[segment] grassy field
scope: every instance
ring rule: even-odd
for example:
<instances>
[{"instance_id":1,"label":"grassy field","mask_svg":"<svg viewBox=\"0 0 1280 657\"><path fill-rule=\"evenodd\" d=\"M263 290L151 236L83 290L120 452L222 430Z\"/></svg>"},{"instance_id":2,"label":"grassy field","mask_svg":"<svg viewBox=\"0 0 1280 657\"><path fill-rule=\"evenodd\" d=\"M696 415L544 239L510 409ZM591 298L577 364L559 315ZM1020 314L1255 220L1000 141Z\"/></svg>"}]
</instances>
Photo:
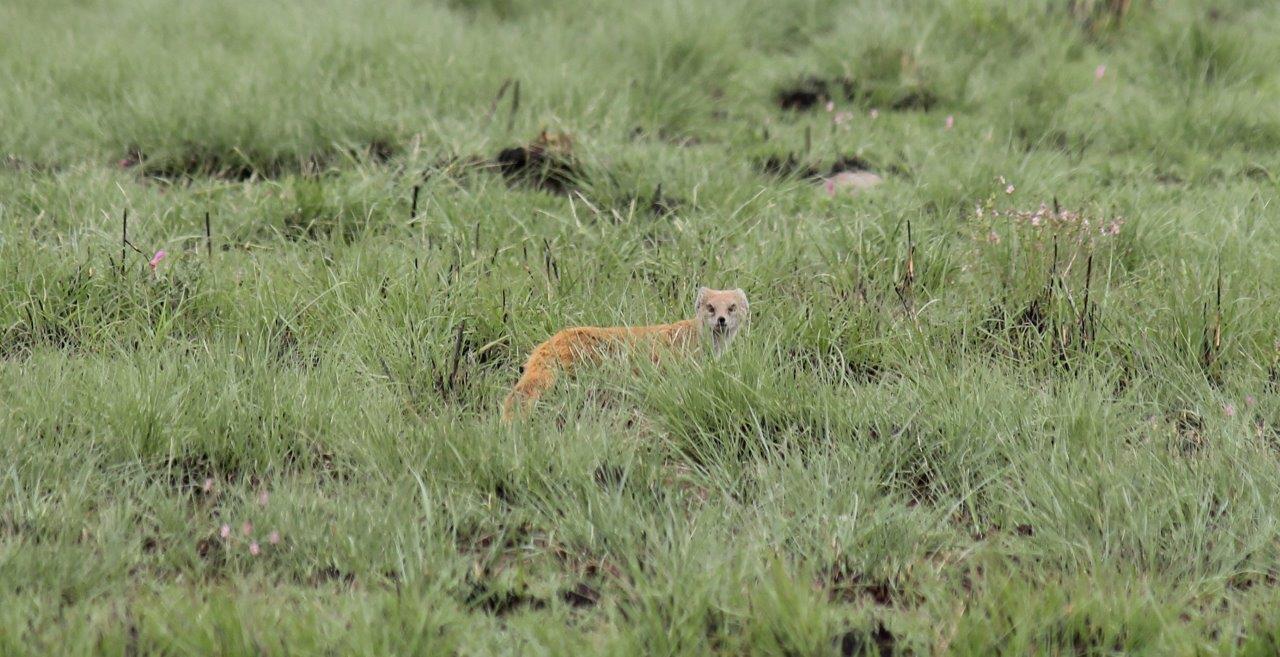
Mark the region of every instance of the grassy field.
<instances>
[{"instance_id":1,"label":"grassy field","mask_svg":"<svg viewBox=\"0 0 1280 657\"><path fill-rule=\"evenodd\" d=\"M1280 5L1256 0L1092 2L737 0L732 2L475 0L306 1L8 0L0 11L0 655L640 655L1272 655L1280 651L1280 293ZM527 420L504 427L496 413L529 350L563 325L663 323L689 315L696 286L744 287L752 301L752 326L723 357L663 363L610 362L562 381ZM821 176L860 168L885 179L865 193L825 192Z\"/></svg>"}]
</instances>

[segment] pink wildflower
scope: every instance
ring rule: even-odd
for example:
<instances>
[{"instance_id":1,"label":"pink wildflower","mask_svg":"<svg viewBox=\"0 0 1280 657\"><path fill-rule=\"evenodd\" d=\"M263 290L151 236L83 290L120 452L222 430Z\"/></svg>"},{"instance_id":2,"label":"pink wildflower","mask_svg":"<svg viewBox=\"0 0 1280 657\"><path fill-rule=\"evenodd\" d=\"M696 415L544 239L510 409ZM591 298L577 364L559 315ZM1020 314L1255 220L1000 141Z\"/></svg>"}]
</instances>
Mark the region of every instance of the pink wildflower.
<instances>
[{"instance_id":1,"label":"pink wildflower","mask_svg":"<svg viewBox=\"0 0 1280 657\"><path fill-rule=\"evenodd\" d=\"M1106 64L1099 64L1096 68L1094 74L1095 80L1102 80L1106 73Z\"/></svg>"},{"instance_id":2,"label":"pink wildflower","mask_svg":"<svg viewBox=\"0 0 1280 657\"><path fill-rule=\"evenodd\" d=\"M1010 195L1014 193L1015 189L1014 185L1010 184L1008 184L1005 189L1005 194Z\"/></svg>"},{"instance_id":3,"label":"pink wildflower","mask_svg":"<svg viewBox=\"0 0 1280 657\"><path fill-rule=\"evenodd\" d=\"M880 113L878 109L874 108L870 110L869 115L870 119L874 120L878 118Z\"/></svg>"},{"instance_id":4,"label":"pink wildflower","mask_svg":"<svg viewBox=\"0 0 1280 657\"><path fill-rule=\"evenodd\" d=\"M834 124L838 126L847 123L853 119L853 113L843 111L835 114L833 118Z\"/></svg>"},{"instance_id":5,"label":"pink wildflower","mask_svg":"<svg viewBox=\"0 0 1280 657\"><path fill-rule=\"evenodd\" d=\"M257 498L258 504L261 506L267 506L269 499L269 493L265 490L260 492Z\"/></svg>"},{"instance_id":6,"label":"pink wildflower","mask_svg":"<svg viewBox=\"0 0 1280 657\"><path fill-rule=\"evenodd\" d=\"M1252 407L1256 406L1257 402L1256 398L1252 395L1247 395L1245 398L1245 403L1247 407Z\"/></svg>"},{"instance_id":7,"label":"pink wildflower","mask_svg":"<svg viewBox=\"0 0 1280 657\"><path fill-rule=\"evenodd\" d=\"M249 550L251 555L256 556L260 554L260 548L259 544L255 541L250 543Z\"/></svg>"},{"instance_id":8,"label":"pink wildflower","mask_svg":"<svg viewBox=\"0 0 1280 657\"><path fill-rule=\"evenodd\" d=\"M207 493L211 493L214 487L214 479L210 477L204 480L202 487L203 492Z\"/></svg>"},{"instance_id":9,"label":"pink wildflower","mask_svg":"<svg viewBox=\"0 0 1280 657\"><path fill-rule=\"evenodd\" d=\"M945 120L945 130L951 130L954 126L955 121L954 116L948 115Z\"/></svg>"},{"instance_id":10,"label":"pink wildflower","mask_svg":"<svg viewBox=\"0 0 1280 657\"><path fill-rule=\"evenodd\" d=\"M281 541L281 537L279 531L272 531L269 535L268 539L268 543L272 545L278 545Z\"/></svg>"},{"instance_id":11,"label":"pink wildflower","mask_svg":"<svg viewBox=\"0 0 1280 657\"><path fill-rule=\"evenodd\" d=\"M835 107L833 101L828 101L825 106L826 111L829 112L833 112Z\"/></svg>"},{"instance_id":12,"label":"pink wildflower","mask_svg":"<svg viewBox=\"0 0 1280 657\"><path fill-rule=\"evenodd\" d=\"M221 538L226 539L230 537L231 533L231 529L228 524L223 524L220 529L219 534Z\"/></svg>"},{"instance_id":13,"label":"pink wildflower","mask_svg":"<svg viewBox=\"0 0 1280 657\"><path fill-rule=\"evenodd\" d=\"M153 257L148 263L150 268L154 271L162 260L167 256L166 251L162 250L158 250Z\"/></svg>"},{"instance_id":14,"label":"pink wildflower","mask_svg":"<svg viewBox=\"0 0 1280 657\"><path fill-rule=\"evenodd\" d=\"M1223 410L1224 414L1228 417L1235 417L1236 413L1236 408L1234 404L1230 403L1223 404Z\"/></svg>"},{"instance_id":15,"label":"pink wildflower","mask_svg":"<svg viewBox=\"0 0 1280 657\"><path fill-rule=\"evenodd\" d=\"M252 523L247 521L242 524L241 530L244 536L248 536L252 533L253 529Z\"/></svg>"},{"instance_id":16,"label":"pink wildflower","mask_svg":"<svg viewBox=\"0 0 1280 657\"><path fill-rule=\"evenodd\" d=\"M836 193L835 188L835 183L833 178L827 178L824 183L824 187L826 192L829 196L834 197Z\"/></svg>"}]
</instances>

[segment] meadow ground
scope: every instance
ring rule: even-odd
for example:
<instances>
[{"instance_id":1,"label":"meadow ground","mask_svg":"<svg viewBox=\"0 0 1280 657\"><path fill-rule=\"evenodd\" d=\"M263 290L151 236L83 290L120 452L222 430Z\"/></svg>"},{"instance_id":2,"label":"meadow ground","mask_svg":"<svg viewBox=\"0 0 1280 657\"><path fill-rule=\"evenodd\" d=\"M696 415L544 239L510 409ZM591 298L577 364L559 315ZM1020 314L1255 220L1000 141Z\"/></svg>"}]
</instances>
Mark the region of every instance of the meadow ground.
<instances>
[{"instance_id":1,"label":"meadow ground","mask_svg":"<svg viewBox=\"0 0 1280 657\"><path fill-rule=\"evenodd\" d=\"M1255 0L1094 2L739 0L733 2L309 1L12 0L0 4L0 632L0 655L640 654L1271 655L1280 650L1280 285L1280 5ZM651 365L615 361L560 383L528 421L504 428L495 413L529 349L564 324L655 324L687 315L696 285L745 288L752 299L753 326L724 358ZM885 181L863 194L825 194L818 176L865 168Z\"/></svg>"}]
</instances>

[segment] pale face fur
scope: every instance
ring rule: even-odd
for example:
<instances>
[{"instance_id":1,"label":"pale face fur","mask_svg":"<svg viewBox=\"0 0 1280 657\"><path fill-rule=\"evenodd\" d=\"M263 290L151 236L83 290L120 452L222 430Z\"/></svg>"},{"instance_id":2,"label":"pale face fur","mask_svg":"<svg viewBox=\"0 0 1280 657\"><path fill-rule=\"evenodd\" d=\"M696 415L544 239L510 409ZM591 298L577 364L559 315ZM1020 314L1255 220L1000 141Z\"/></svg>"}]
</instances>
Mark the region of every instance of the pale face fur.
<instances>
[{"instance_id":1,"label":"pale face fur","mask_svg":"<svg viewBox=\"0 0 1280 657\"><path fill-rule=\"evenodd\" d=\"M714 352L718 354L728 345L746 323L749 316L749 303L742 289L724 290L714 290L704 287L699 289L695 305L695 316L704 332L711 337Z\"/></svg>"}]
</instances>

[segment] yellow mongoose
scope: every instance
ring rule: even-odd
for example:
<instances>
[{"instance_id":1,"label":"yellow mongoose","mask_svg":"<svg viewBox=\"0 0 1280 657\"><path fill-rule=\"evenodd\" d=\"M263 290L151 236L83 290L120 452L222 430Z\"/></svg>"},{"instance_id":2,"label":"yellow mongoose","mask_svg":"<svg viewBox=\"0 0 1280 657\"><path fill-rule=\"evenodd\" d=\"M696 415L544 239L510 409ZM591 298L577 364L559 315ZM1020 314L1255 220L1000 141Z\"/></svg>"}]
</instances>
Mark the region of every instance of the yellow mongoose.
<instances>
[{"instance_id":1,"label":"yellow mongoose","mask_svg":"<svg viewBox=\"0 0 1280 657\"><path fill-rule=\"evenodd\" d=\"M725 349L749 318L749 303L742 289L714 290L703 287L698 290L693 318L669 324L638 327L575 327L562 330L535 348L526 362L523 374L504 402L502 414L504 421L510 421L518 411L530 408L539 397L554 384L558 372L567 371L583 360L594 361L607 354L631 345L643 343L653 347L655 360L663 347L684 353L696 350L704 340L709 340L714 354L719 354Z\"/></svg>"}]
</instances>

